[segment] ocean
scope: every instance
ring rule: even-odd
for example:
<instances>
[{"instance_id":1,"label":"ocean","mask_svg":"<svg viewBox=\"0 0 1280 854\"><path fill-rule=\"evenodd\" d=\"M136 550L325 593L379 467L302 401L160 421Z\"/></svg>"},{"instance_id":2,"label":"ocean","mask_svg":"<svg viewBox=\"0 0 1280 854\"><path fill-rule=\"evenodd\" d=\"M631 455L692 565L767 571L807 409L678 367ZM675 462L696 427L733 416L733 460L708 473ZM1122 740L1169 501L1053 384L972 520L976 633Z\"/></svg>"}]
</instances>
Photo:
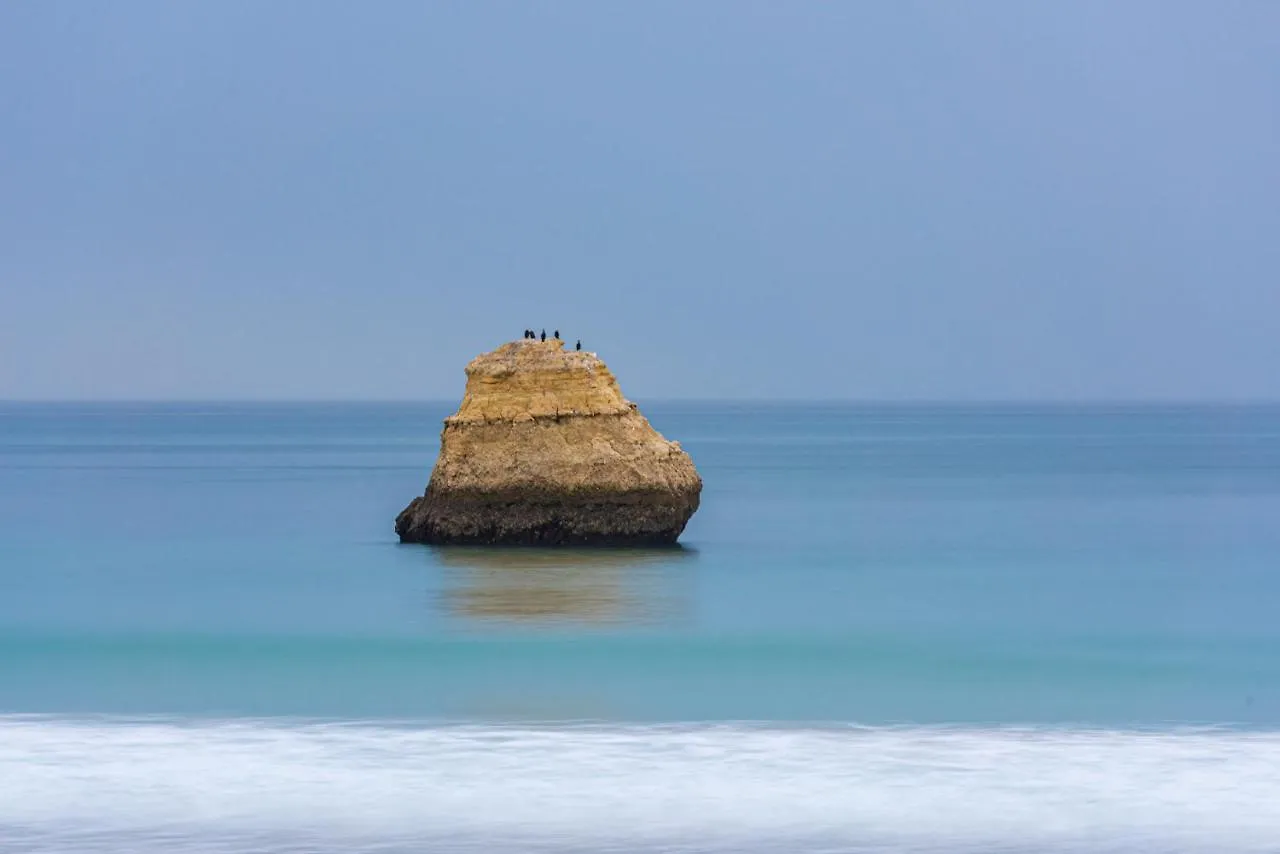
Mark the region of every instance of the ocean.
<instances>
[{"instance_id":1,"label":"ocean","mask_svg":"<svg viewBox=\"0 0 1280 854\"><path fill-rule=\"evenodd\" d=\"M705 481L702 504L675 550L541 550L402 547L393 534L394 515L426 486L447 404L0 404L0 851L5 852L828 852L1280 852L1280 406L640 403L643 413L690 452Z\"/></svg>"}]
</instances>

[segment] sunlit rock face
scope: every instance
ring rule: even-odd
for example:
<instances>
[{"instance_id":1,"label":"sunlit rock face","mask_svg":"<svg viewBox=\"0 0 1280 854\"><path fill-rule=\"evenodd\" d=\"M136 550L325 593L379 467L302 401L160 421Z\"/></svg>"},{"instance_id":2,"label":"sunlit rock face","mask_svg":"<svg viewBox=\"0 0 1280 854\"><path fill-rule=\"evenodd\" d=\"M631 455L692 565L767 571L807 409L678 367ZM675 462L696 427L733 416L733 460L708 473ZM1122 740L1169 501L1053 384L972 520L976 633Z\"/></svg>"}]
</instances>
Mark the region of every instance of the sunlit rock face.
<instances>
[{"instance_id":1,"label":"sunlit rock face","mask_svg":"<svg viewBox=\"0 0 1280 854\"><path fill-rule=\"evenodd\" d=\"M563 350L563 342L524 339L479 356L468 365L466 393L457 413L445 420L440 452L424 495L413 500L395 520L400 541L442 544L582 545L657 545L674 544L698 506L702 482L690 458L677 444L662 437L622 394L614 376L594 353Z\"/></svg>"}]
</instances>

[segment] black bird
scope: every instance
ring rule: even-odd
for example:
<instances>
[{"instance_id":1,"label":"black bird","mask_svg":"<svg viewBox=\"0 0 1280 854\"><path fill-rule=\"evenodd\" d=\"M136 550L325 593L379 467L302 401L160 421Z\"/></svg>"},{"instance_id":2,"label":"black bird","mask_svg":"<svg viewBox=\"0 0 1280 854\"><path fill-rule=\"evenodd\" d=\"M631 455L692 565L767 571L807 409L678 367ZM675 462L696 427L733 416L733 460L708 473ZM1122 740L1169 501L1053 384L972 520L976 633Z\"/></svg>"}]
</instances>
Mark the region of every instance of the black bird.
<instances>
[{"instance_id":1,"label":"black bird","mask_svg":"<svg viewBox=\"0 0 1280 854\"><path fill-rule=\"evenodd\" d=\"M580 351L581 351L582 347L581 342L579 339L576 343L575 350Z\"/></svg>"},{"instance_id":2,"label":"black bird","mask_svg":"<svg viewBox=\"0 0 1280 854\"><path fill-rule=\"evenodd\" d=\"M558 340L560 337L558 329L554 331L554 338Z\"/></svg>"},{"instance_id":3,"label":"black bird","mask_svg":"<svg viewBox=\"0 0 1280 854\"><path fill-rule=\"evenodd\" d=\"M541 341L545 342L546 338L545 328L541 332Z\"/></svg>"}]
</instances>

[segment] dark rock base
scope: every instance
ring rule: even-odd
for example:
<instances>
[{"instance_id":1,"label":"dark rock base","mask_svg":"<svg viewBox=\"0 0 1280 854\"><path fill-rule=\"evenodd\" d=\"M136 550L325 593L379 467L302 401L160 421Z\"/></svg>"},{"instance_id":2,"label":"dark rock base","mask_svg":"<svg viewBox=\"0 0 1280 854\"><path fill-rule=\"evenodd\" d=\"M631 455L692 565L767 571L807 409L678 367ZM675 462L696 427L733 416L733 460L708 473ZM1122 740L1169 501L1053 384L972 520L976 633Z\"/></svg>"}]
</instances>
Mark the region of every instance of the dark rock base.
<instances>
[{"instance_id":1,"label":"dark rock base","mask_svg":"<svg viewBox=\"0 0 1280 854\"><path fill-rule=\"evenodd\" d=\"M397 516L395 528L401 542L447 545L600 546L673 546L698 505L699 496L654 492L586 496L545 494L515 496L471 495L433 495L430 489L426 495L415 499Z\"/></svg>"}]
</instances>

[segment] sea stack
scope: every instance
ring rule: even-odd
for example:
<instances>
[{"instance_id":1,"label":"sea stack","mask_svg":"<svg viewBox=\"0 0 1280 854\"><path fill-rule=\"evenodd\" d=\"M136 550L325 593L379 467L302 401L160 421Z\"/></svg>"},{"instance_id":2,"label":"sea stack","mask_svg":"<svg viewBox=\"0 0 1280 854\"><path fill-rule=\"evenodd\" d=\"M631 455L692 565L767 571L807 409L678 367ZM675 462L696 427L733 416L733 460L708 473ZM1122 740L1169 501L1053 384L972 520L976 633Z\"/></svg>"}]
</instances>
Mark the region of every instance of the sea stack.
<instances>
[{"instance_id":1,"label":"sea stack","mask_svg":"<svg viewBox=\"0 0 1280 854\"><path fill-rule=\"evenodd\" d=\"M702 482L689 456L674 442L666 440L622 394L614 375L593 352L563 350L563 340L517 340L476 358L466 367L467 389L457 413L445 419L440 451L424 495L413 500L397 517L395 527L401 541L439 544L640 546L674 544L698 506Z\"/></svg>"}]
</instances>

